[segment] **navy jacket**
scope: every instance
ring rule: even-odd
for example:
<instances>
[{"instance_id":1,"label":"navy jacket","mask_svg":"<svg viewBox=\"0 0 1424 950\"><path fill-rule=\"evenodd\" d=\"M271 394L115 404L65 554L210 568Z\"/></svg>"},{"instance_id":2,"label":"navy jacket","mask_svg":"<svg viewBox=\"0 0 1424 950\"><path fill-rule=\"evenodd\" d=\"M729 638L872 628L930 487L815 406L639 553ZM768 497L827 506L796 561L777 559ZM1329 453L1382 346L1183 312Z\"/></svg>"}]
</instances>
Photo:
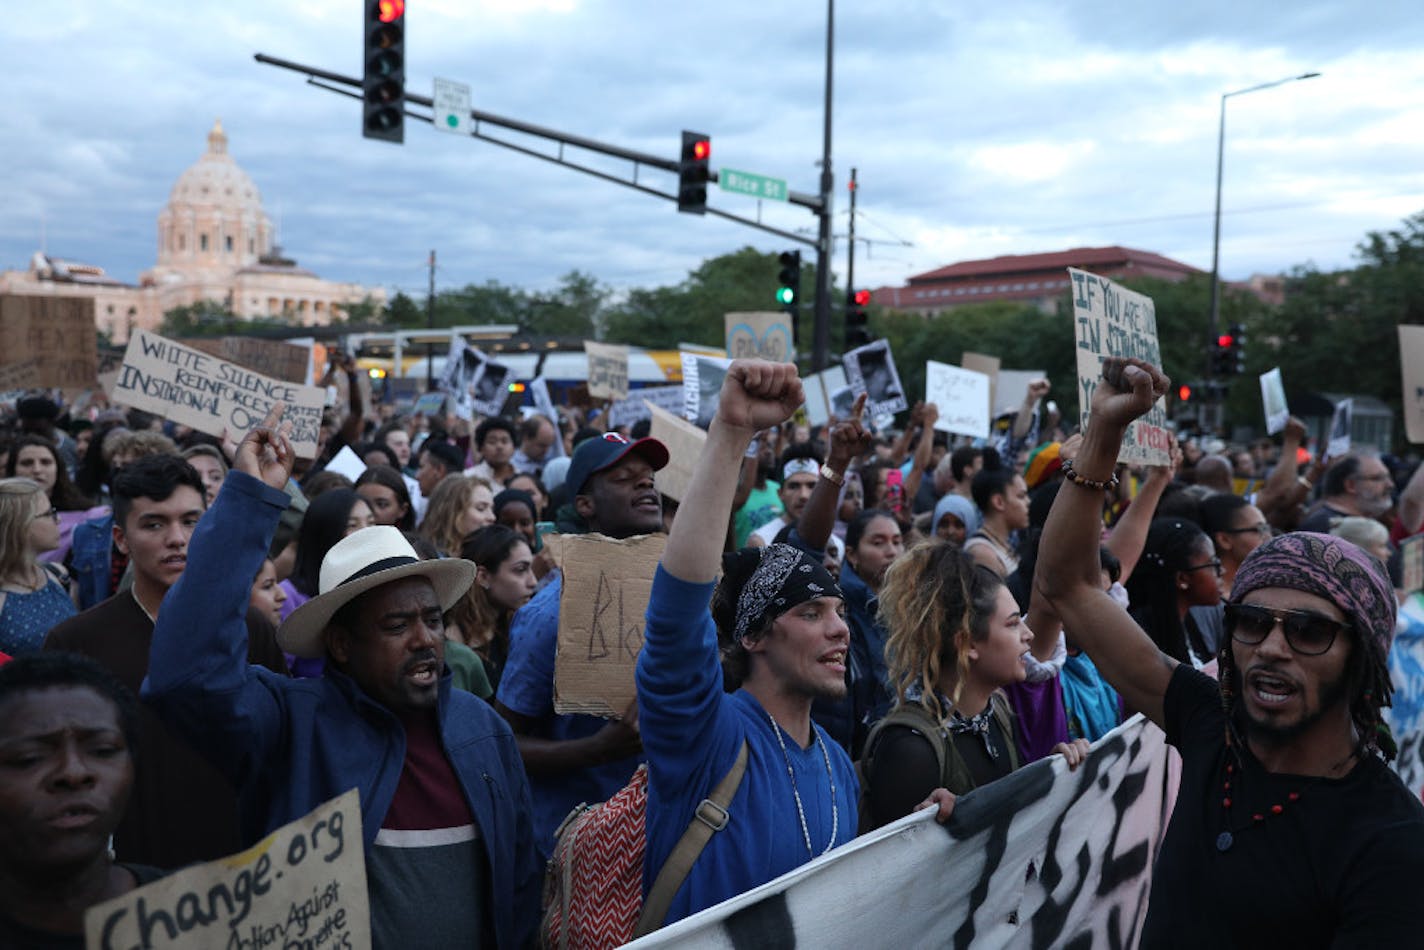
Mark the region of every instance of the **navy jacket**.
<instances>
[{"instance_id":1,"label":"navy jacket","mask_svg":"<svg viewBox=\"0 0 1424 950\"><path fill-rule=\"evenodd\" d=\"M164 598L153 636L151 657L142 695L166 722L223 771L240 791L243 838L250 843L355 786L360 792L364 838L369 848L389 809L405 759L405 733L397 718L345 676L330 668L321 679L285 679L247 663L246 614L250 590L288 496L241 472L232 472L191 538L186 569ZM487 704L468 693L451 688L448 670L441 681L438 710L442 742L476 821L490 867L492 928L500 947L519 947L530 941L539 919L541 869L534 847L528 784L510 728Z\"/></svg>"}]
</instances>

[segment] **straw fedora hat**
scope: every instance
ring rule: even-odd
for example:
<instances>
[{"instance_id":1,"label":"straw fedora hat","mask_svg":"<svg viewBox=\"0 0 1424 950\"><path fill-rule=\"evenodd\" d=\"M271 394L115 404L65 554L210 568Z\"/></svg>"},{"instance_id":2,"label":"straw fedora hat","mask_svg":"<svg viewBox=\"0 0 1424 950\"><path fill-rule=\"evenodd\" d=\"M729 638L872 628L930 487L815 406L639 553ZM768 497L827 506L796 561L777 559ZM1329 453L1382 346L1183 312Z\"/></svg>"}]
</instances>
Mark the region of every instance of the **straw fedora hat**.
<instances>
[{"instance_id":1,"label":"straw fedora hat","mask_svg":"<svg viewBox=\"0 0 1424 950\"><path fill-rule=\"evenodd\" d=\"M426 576L433 585L442 610L448 610L468 591L476 575L476 564L462 559L421 560L399 530L391 526L374 526L356 531L333 546L323 560L319 575L319 594L299 607L282 623L277 632L277 640L283 650L298 657L317 658L325 654L323 634L333 615L343 606L361 594L382 585L411 576Z\"/></svg>"}]
</instances>

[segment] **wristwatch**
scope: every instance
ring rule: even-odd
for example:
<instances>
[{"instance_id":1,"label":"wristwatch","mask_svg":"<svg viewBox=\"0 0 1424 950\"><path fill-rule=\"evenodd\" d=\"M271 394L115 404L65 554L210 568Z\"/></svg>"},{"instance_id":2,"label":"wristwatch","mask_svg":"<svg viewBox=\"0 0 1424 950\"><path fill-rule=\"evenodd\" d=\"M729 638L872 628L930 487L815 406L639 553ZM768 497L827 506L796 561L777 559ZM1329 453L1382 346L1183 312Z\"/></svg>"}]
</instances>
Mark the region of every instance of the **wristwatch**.
<instances>
[{"instance_id":1,"label":"wristwatch","mask_svg":"<svg viewBox=\"0 0 1424 950\"><path fill-rule=\"evenodd\" d=\"M838 486L844 486L845 482L844 475L835 471L826 464L822 463L819 470L820 477L825 479Z\"/></svg>"}]
</instances>

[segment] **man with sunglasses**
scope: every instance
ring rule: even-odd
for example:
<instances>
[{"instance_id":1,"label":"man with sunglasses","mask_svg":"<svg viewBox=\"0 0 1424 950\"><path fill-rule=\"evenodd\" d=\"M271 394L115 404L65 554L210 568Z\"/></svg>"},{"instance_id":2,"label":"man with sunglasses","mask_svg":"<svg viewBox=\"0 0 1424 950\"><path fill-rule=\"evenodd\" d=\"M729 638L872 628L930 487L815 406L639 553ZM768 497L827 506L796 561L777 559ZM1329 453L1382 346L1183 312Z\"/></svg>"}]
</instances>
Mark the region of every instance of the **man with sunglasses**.
<instances>
[{"instance_id":1,"label":"man with sunglasses","mask_svg":"<svg viewBox=\"0 0 1424 950\"><path fill-rule=\"evenodd\" d=\"M1419 945L1414 893L1424 876L1424 808L1385 765L1395 748L1379 716L1392 691L1384 659L1395 618L1394 592L1380 562L1351 543L1325 535L1299 532L1270 540L1246 558L1237 574L1225 616L1227 637L1219 654L1220 683L1162 654L1102 588L1095 558L1101 527L1101 503L1128 424L1148 411L1170 384L1160 371L1136 359L1108 358L1092 397L1090 425L1043 533L1035 583L1126 703L1163 727L1183 760L1178 798L1156 863L1141 947L1394 947Z\"/></svg>"}]
</instances>

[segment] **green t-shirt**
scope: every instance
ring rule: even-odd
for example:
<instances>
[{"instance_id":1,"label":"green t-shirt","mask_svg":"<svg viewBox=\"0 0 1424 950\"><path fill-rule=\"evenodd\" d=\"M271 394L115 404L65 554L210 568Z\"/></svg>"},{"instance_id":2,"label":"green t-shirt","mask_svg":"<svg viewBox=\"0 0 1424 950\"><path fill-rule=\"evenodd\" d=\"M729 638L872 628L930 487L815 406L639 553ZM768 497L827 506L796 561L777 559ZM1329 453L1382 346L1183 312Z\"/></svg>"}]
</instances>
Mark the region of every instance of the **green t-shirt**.
<instances>
[{"instance_id":1,"label":"green t-shirt","mask_svg":"<svg viewBox=\"0 0 1424 950\"><path fill-rule=\"evenodd\" d=\"M779 516L784 511L779 499L779 483L768 480L763 488L754 488L745 503L736 514L734 524L735 544L737 548L745 547L750 536L757 528Z\"/></svg>"}]
</instances>

